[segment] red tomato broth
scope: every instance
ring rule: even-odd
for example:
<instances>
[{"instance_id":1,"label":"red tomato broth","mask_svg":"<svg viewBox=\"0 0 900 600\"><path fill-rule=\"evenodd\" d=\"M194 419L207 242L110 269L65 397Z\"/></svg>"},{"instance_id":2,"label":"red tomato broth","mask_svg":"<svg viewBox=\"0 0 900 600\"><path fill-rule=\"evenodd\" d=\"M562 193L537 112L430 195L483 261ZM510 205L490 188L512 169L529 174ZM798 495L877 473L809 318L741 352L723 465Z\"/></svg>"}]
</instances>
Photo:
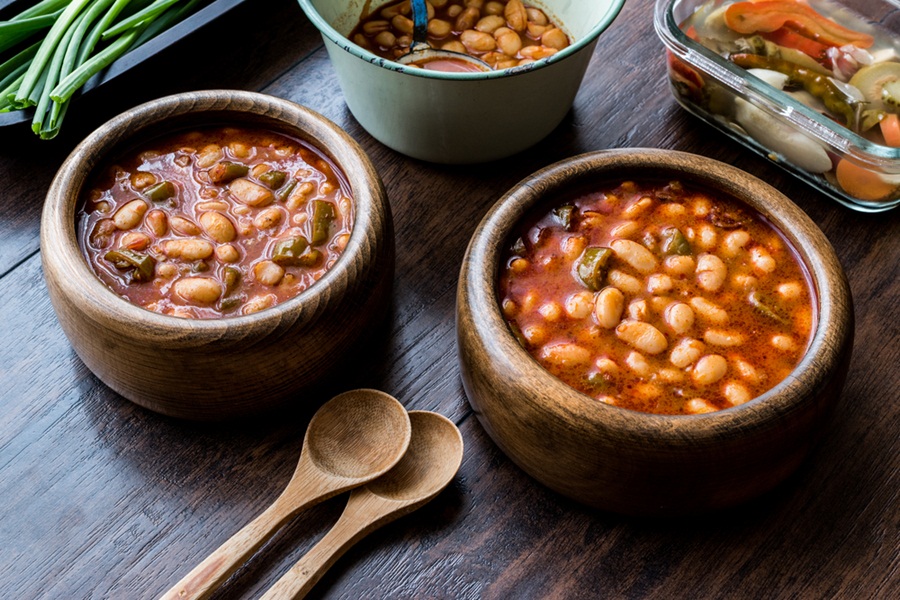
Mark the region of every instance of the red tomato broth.
<instances>
[{"instance_id":1,"label":"red tomato broth","mask_svg":"<svg viewBox=\"0 0 900 600\"><path fill-rule=\"evenodd\" d=\"M815 326L816 314L808 274L787 240L762 216L738 201L678 184L638 184L628 181L573 198L524 222L502 262L498 291L501 309L518 340L544 368L570 386L601 401L637 411L661 414L693 414L729 408L759 396L785 379L803 358ZM579 276L579 265L588 247L623 247L622 240L637 242L657 261L653 269L640 271L613 251L601 284L592 291ZM694 266L682 274L668 268L663 232L677 227L690 247ZM721 287L712 291L701 288L695 268L700 256L714 254L726 265L726 275ZM609 287L615 287L625 300L616 326L602 327L596 303ZM652 351L644 351L629 343L623 333L634 327L635 320L651 326L664 337L665 349L658 351L662 338L655 334L640 342ZM699 354L685 366L685 353L679 354L679 365L673 364L673 349L686 338L701 343ZM684 327L668 312L675 303L691 307L694 322L677 333L668 320ZM570 231L553 210L572 205ZM743 234L728 238L730 232L747 232L750 241L736 248ZM758 257L767 255L775 260L775 269L765 272L771 265ZM708 382L707 374L716 375L724 362L725 372ZM708 310L710 302L725 313ZM702 281L711 288L707 273ZM674 258L671 264L688 262Z\"/></svg>"},{"instance_id":2,"label":"red tomato broth","mask_svg":"<svg viewBox=\"0 0 900 600\"><path fill-rule=\"evenodd\" d=\"M94 272L111 290L134 304L158 313L187 318L219 318L254 313L292 298L313 285L334 265L348 242L353 223L352 195L345 177L331 160L307 142L264 129L222 127L195 130L158 138L124 155L120 160L96 172L76 216L79 241L83 253ZM122 268L109 259L109 251L128 249L152 259L152 278L141 281L137 269ZM308 242L305 265L272 262L279 242L301 237ZM212 290L217 282L221 290L213 301L178 293L184 279L200 280ZM125 205L136 200L141 200L147 208L134 227L121 228L115 219ZM187 241L214 248L212 254L201 258L170 256L169 249ZM326 205L330 205L333 218L325 221L325 241L312 244L314 210ZM242 176L216 184L209 175L221 163L231 163L248 171ZM209 212L224 216L234 229L233 238L221 237L208 225ZM232 191L238 182L265 199L254 206L241 201ZM172 182L176 195L154 202L147 191L164 182ZM157 230L151 222L150 213L165 214L164 227Z\"/></svg>"}]
</instances>

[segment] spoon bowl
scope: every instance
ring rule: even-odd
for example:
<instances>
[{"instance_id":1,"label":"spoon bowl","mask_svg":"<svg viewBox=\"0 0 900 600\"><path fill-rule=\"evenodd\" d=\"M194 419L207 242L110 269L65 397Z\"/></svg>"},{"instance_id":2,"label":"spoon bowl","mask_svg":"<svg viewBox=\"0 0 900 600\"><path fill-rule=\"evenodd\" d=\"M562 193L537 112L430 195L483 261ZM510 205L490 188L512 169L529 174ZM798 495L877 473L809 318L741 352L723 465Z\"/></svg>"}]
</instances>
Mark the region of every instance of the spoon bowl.
<instances>
[{"instance_id":1,"label":"spoon bowl","mask_svg":"<svg viewBox=\"0 0 900 600\"><path fill-rule=\"evenodd\" d=\"M365 536L388 523L419 508L434 498L450 483L460 467L463 454L463 441L458 428L449 420L441 415L426 411L410 411L409 416L412 432L408 450L394 468L378 479L352 492L344 511L335 526L271 588L263 595L262 600L281 600L301 598L307 594L326 571L351 547Z\"/></svg>"},{"instance_id":2,"label":"spoon bowl","mask_svg":"<svg viewBox=\"0 0 900 600\"><path fill-rule=\"evenodd\" d=\"M317 411L309 423L299 461L292 478L283 492L264 512L229 539L162 596L162 600L206 599L278 529L299 512L320 502L385 474L400 461L409 446L411 435L410 419L404 407L390 395L376 390L362 389L343 393L331 399Z\"/></svg>"}]
</instances>

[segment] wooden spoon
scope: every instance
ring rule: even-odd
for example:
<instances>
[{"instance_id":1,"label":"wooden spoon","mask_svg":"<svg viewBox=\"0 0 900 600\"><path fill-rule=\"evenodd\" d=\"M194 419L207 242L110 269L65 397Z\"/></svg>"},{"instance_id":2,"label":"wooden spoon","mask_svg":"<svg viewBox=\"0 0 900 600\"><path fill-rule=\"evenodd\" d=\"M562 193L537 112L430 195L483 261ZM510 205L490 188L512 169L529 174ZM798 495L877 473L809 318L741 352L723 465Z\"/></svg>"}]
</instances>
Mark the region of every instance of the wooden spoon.
<instances>
[{"instance_id":1,"label":"wooden spoon","mask_svg":"<svg viewBox=\"0 0 900 600\"><path fill-rule=\"evenodd\" d=\"M463 453L463 442L460 432L450 420L438 414L425 411L411 411L409 415L412 425L412 436L407 452L397 466L380 478L352 492L344 511L334 527L272 587L264 595L261 600L280 600L304 597L327 570L354 544L376 529L420 507L431 500L450 483L460 466Z\"/></svg>"},{"instance_id":2,"label":"wooden spoon","mask_svg":"<svg viewBox=\"0 0 900 600\"><path fill-rule=\"evenodd\" d=\"M340 394L329 401L318 410L309 423L298 465L287 487L271 506L222 545L160 598L164 600L205 599L260 547L283 524L300 511L338 494L371 481L387 472L396 465L406 451L411 438L411 423L405 408L392 396L376 390L362 389Z\"/></svg>"}]
</instances>

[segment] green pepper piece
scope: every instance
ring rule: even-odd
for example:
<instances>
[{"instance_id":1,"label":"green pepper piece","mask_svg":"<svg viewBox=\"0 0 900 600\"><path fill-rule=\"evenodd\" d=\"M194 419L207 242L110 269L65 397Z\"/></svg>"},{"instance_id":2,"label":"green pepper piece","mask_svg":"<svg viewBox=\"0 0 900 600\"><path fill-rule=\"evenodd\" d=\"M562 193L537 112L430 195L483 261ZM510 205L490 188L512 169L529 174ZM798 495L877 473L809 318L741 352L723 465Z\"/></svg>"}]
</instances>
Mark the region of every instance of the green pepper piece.
<instances>
[{"instance_id":1,"label":"green pepper piece","mask_svg":"<svg viewBox=\"0 0 900 600\"><path fill-rule=\"evenodd\" d=\"M592 372L588 373L585 379L587 386L596 391L608 388L610 385L609 379L602 373L593 370Z\"/></svg>"},{"instance_id":2,"label":"green pepper piece","mask_svg":"<svg viewBox=\"0 0 900 600\"><path fill-rule=\"evenodd\" d=\"M314 246L320 245L328 241L330 234L330 228L336 217L333 203L321 200L315 200L313 203L312 228L312 233L310 243Z\"/></svg>"},{"instance_id":3,"label":"green pepper piece","mask_svg":"<svg viewBox=\"0 0 900 600\"><path fill-rule=\"evenodd\" d=\"M163 181L146 188L143 193L146 197L153 202L162 202L175 196L177 192L175 185L169 181Z\"/></svg>"},{"instance_id":4,"label":"green pepper piece","mask_svg":"<svg viewBox=\"0 0 900 600\"><path fill-rule=\"evenodd\" d=\"M611 249L604 247L589 247L584 250L577 266L577 274L581 282L593 291L599 291L603 286L603 282L605 278L609 261L613 254Z\"/></svg>"},{"instance_id":5,"label":"green pepper piece","mask_svg":"<svg viewBox=\"0 0 900 600\"><path fill-rule=\"evenodd\" d=\"M211 183L222 184L228 183L240 177L247 175L249 171L249 167L243 164L230 161L220 161L209 169L208 173Z\"/></svg>"},{"instance_id":6,"label":"green pepper piece","mask_svg":"<svg viewBox=\"0 0 900 600\"><path fill-rule=\"evenodd\" d=\"M284 171L272 170L259 175L258 180L272 190L278 190L284 183L286 181L287 175Z\"/></svg>"},{"instance_id":7,"label":"green pepper piece","mask_svg":"<svg viewBox=\"0 0 900 600\"><path fill-rule=\"evenodd\" d=\"M522 237L518 237L511 247L511 254L518 256L523 256L527 253L527 248L524 241Z\"/></svg>"},{"instance_id":8,"label":"green pepper piece","mask_svg":"<svg viewBox=\"0 0 900 600\"><path fill-rule=\"evenodd\" d=\"M220 303L220 310L225 311L229 311L234 309L238 307L244 300L240 297L236 296L237 297L227 298L223 299Z\"/></svg>"},{"instance_id":9,"label":"green pepper piece","mask_svg":"<svg viewBox=\"0 0 900 600\"><path fill-rule=\"evenodd\" d=\"M298 266L305 267L314 267L321 263L324 258L324 254L319 250L310 248L302 255L298 258Z\"/></svg>"},{"instance_id":10,"label":"green pepper piece","mask_svg":"<svg viewBox=\"0 0 900 600\"><path fill-rule=\"evenodd\" d=\"M291 195L293 191L297 185L297 180L292 180L282 189L275 194L277 202L285 202Z\"/></svg>"},{"instance_id":11,"label":"green pepper piece","mask_svg":"<svg viewBox=\"0 0 900 600\"><path fill-rule=\"evenodd\" d=\"M132 281L142 282L152 280L156 262L152 256L135 252L127 249L108 251L104 257L115 266L118 270L132 269L130 276Z\"/></svg>"},{"instance_id":12,"label":"green pepper piece","mask_svg":"<svg viewBox=\"0 0 900 600\"><path fill-rule=\"evenodd\" d=\"M754 291L750 293L748 298L750 303L759 313L780 323L784 324L788 324L788 318L771 302L758 291Z\"/></svg>"},{"instance_id":13,"label":"green pepper piece","mask_svg":"<svg viewBox=\"0 0 900 600\"><path fill-rule=\"evenodd\" d=\"M812 95L820 99L829 111L843 118L843 124L854 132L859 132L860 116L864 102L860 102L853 98L833 81L828 75L822 74L783 59L742 53L730 55L729 59L740 67L747 69L753 68L774 70L788 76L788 85L796 85L800 86Z\"/></svg>"},{"instance_id":14,"label":"green pepper piece","mask_svg":"<svg viewBox=\"0 0 900 600\"><path fill-rule=\"evenodd\" d=\"M281 240L274 246L272 258L273 262L282 266L301 266L301 259L310 246L305 238L301 236Z\"/></svg>"},{"instance_id":15,"label":"green pepper piece","mask_svg":"<svg viewBox=\"0 0 900 600\"><path fill-rule=\"evenodd\" d=\"M224 296L227 296L232 293L240 282L241 278L241 273L239 269L227 265L224 269L224 279L225 287Z\"/></svg>"},{"instance_id":16,"label":"green pepper piece","mask_svg":"<svg viewBox=\"0 0 900 600\"><path fill-rule=\"evenodd\" d=\"M663 241L662 246L663 252L667 255L674 255L689 256L693 254L690 244L680 230L674 227L668 227L662 231Z\"/></svg>"},{"instance_id":17,"label":"green pepper piece","mask_svg":"<svg viewBox=\"0 0 900 600\"><path fill-rule=\"evenodd\" d=\"M566 231L572 231L574 224L575 206L571 205L564 205L556 208L552 211L555 218Z\"/></svg>"}]
</instances>

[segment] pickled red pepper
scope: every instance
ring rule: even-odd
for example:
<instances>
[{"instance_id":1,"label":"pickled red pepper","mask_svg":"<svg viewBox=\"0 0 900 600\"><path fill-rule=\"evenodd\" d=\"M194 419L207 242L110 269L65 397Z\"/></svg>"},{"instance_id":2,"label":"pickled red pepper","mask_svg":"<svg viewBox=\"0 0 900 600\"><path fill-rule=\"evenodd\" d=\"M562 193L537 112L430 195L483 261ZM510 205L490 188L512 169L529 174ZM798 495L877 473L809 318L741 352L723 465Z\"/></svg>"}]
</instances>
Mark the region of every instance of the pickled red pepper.
<instances>
[{"instance_id":1,"label":"pickled red pepper","mask_svg":"<svg viewBox=\"0 0 900 600\"><path fill-rule=\"evenodd\" d=\"M869 48L874 42L874 38L867 34L860 33L844 27L820 14L807 5L791 0L769 0L760 2L741 2L733 4L726 10L724 17L727 26L738 33L751 34L758 32L772 32L786 27L808 38L830 46L840 47L851 43L860 48Z\"/></svg>"}]
</instances>

